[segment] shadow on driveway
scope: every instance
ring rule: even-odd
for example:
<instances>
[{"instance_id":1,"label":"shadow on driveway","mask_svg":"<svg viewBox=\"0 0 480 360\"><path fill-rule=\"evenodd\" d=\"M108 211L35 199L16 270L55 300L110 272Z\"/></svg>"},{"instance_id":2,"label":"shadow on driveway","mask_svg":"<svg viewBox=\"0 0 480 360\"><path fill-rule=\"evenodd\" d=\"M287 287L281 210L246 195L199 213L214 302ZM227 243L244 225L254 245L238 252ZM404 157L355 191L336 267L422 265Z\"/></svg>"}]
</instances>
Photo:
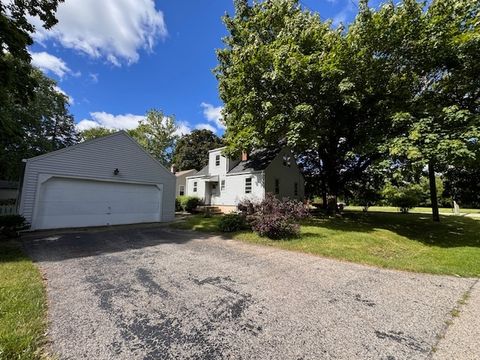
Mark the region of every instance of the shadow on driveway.
<instances>
[{"instance_id":1,"label":"shadow on driveway","mask_svg":"<svg viewBox=\"0 0 480 360\"><path fill-rule=\"evenodd\" d=\"M26 252L36 261L59 261L69 259L79 258L146 248L162 244L176 244L181 245L193 240L204 240L212 235L190 231L172 230L164 224L140 224L136 225L90 228L68 229L41 231L23 234L22 239Z\"/></svg>"}]
</instances>

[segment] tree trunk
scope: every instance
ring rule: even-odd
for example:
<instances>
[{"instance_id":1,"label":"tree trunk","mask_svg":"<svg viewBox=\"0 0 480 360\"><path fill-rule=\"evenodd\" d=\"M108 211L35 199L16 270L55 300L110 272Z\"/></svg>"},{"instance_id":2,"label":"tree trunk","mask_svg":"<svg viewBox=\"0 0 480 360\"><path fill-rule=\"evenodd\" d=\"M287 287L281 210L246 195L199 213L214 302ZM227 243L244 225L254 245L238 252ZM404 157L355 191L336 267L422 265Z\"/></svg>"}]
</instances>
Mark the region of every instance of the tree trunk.
<instances>
[{"instance_id":1,"label":"tree trunk","mask_svg":"<svg viewBox=\"0 0 480 360\"><path fill-rule=\"evenodd\" d=\"M324 186L324 189L322 191L322 206L324 210L327 210L328 207L327 192Z\"/></svg>"},{"instance_id":2,"label":"tree trunk","mask_svg":"<svg viewBox=\"0 0 480 360\"><path fill-rule=\"evenodd\" d=\"M333 194L329 194L327 197L327 214L331 215L335 215L336 214L338 209L337 204L337 195Z\"/></svg>"},{"instance_id":3,"label":"tree trunk","mask_svg":"<svg viewBox=\"0 0 480 360\"><path fill-rule=\"evenodd\" d=\"M437 191L436 187L436 183L434 166L432 161L429 161L428 166L429 183L430 187L431 206L432 208L433 221L438 222L440 221L438 205Z\"/></svg>"}]
</instances>

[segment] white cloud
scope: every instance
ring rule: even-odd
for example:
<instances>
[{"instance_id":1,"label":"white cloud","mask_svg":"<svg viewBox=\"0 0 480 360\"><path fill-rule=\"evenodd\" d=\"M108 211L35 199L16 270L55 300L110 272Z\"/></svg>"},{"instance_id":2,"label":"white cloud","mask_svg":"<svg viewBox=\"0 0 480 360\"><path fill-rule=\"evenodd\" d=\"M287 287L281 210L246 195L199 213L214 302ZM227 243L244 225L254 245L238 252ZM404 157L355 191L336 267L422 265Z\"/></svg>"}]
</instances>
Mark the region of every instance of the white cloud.
<instances>
[{"instance_id":1,"label":"white cloud","mask_svg":"<svg viewBox=\"0 0 480 360\"><path fill-rule=\"evenodd\" d=\"M71 48L94 58L102 58L119 67L122 63L132 64L139 60L139 49L151 51L158 38L164 38L168 35L162 11L156 10L154 0L69 0L59 5L56 16L59 21L53 28L47 31L39 25L38 19L33 19L36 26L35 40L41 43L48 39L52 39L67 48Z\"/></svg>"},{"instance_id":2,"label":"white cloud","mask_svg":"<svg viewBox=\"0 0 480 360\"><path fill-rule=\"evenodd\" d=\"M213 122L217 128L221 129L225 129L225 125L224 125L221 112L222 112L223 107L221 106L216 107L211 104L203 102L202 101L201 106L203 109L203 114L206 119L210 122Z\"/></svg>"},{"instance_id":3,"label":"white cloud","mask_svg":"<svg viewBox=\"0 0 480 360\"><path fill-rule=\"evenodd\" d=\"M203 129L213 131L211 132L216 133L217 129L211 125L206 123L201 123L195 126L196 129Z\"/></svg>"},{"instance_id":4,"label":"white cloud","mask_svg":"<svg viewBox=\"0 0 480 360\"><path fill-rule=\"evenodd\" d=\"M141 115L127 114L114 115L106 112L92 112L90 115L91 119L83 119L76 124L77 131L81 131L97 127L102 127L115 130L127 130L136 128L138 126L139 122L145 120L145 116ZM181 121L176 123L177 127L175 134L181 136L190 133L191 129L188 123L189 122Z\"/></svg>"},{"instance_id":5,"label":"white cloud","mask_svg":"<svg viewBox=\"0 0 480 360\"><path fill-rule=\"evenodd\" d=\"M90 112L91 119L84 119L79 122L76 126L79 131L90 129L96 127L104 127L110 129L118 130L127 129L132 129L137 127L139 122L145 119L146 116L129 114L115 115L104 112Z\"/></svg>"},{"instance_id":6,"label":"white cloud","mask_svg":"<svg viewBox=\"0 0 480 360\"><path fill-rule=\"evenodd\" d=\"M191 132L191 129L188 123L189 122L181 121L179 122L177 122L177 129L175 133L176 135L181 136L187 134Z\"/></svg>"},{"instance_id":7,"label":"white cloud","mask_svg":"<svg viewBox=\"0 0 480 360\"><path fill-rule=\"evenodd\" d=\"M69 95L62 89L58 86L56 86L54 87L56 91L62 94L68 98L68 102L70 105L74 105L75 102L74 101L73 97L72 97Z\"/></svg>"},{"instance_id":8,"label":"white cloud","mask_svg":"<svg viewBox=\"0 0 480 360\"><path fill-rule=\"evenodd\" d=\"M72 72L65 62L61 59L57 57L46 52L31 52L32 61L32 65L38 68L44 72L49 72L53 73L61 78L66 74L72 73Z\"/></svg>"}]
</instances>

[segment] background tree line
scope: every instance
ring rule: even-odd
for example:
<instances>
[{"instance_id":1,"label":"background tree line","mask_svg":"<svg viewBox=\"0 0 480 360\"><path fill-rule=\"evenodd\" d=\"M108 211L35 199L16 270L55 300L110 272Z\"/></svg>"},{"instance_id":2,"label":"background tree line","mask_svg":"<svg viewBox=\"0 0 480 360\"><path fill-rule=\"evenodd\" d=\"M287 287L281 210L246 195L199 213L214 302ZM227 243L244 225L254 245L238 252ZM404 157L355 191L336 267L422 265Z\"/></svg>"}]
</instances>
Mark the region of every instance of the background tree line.
<instances>
[{"instance_id":1,"label":"background tree line","mask_svg":"<svg viewBox=\"0 0 480 360\"><path fill-rule=\"evenodd\" d=\"M370 9L367 0L360 0L358 14L350 26L334 28L330 20L324 21L320 15L302 7L297 0L267 0L249 5L248 0L235 0L235 16L225 16L224 21L229 34L224 40L225 47L217 52L219 63L215 71L219 84L220 95L225 104L226 140L230 153L285 141L295 152L303 165L311 195L321 195L334 211L338 196L344 196L361 186L379 191L381 180L388 176L391 184L399 189L426 171L434 220L439 220L436 175L442 174L451 182L452 194L456 198L459 171L467 173L475 170L479 157L480 61L480 38L479 2L475 0L436 0L429 3L407 0L398 3L386 2L378 10Z\"/></svg>"}]
</instances>

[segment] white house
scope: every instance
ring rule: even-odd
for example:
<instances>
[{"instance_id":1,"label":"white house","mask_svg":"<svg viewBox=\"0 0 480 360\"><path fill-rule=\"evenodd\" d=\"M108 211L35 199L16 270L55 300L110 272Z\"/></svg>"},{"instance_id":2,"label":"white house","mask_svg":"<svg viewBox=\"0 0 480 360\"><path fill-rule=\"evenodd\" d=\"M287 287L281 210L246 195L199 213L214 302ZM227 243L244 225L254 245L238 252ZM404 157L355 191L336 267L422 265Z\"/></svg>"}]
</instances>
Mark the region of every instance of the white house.
<instances>
[{"instance_id":1,"label":"white house","mask_svg":"<svg viewBox=\"0 0 480 360\"><path fill-rule=\"evenodd\" d=\"M25 172L20 198L20 212L31 225L32 230L55 228L97 226L164 221L174 220L175 206L175 176L148 153L123 130L114 134L85 142L26 160Z\"/></svg>"},{"instance_id":2,"label":"white house","mask_svg":"<svg viewBox=\"0 0 480 360\"><path fill-rule=\"evenodd\" d=\"M188 176L192 176L197 173L197 170L193 169L181 171L175 171L173 167L172 170L176 177L176 196L182 196L187 195L186 183L186 179Z\"/></svg>"},{"instance_id":3,"label":"white house","mask_svg":"<svg viewBox=\"0 0 480 360\"><path fill-rule=\"evenodd\" d=\"M197 196L203 200L206 205L216 206L224 212L234 211L238 202L246 198L260 200L268 193L272 193L281 198L287 197L300 200L304 199L304 179L289 148L277 149L263 149L254 151L248 156L244 152L241 159L232 159L221 154L224 148L209 150L209 164L192 176L187 176L187 195L192 196Z\"/></svg>"}]
</instances>

